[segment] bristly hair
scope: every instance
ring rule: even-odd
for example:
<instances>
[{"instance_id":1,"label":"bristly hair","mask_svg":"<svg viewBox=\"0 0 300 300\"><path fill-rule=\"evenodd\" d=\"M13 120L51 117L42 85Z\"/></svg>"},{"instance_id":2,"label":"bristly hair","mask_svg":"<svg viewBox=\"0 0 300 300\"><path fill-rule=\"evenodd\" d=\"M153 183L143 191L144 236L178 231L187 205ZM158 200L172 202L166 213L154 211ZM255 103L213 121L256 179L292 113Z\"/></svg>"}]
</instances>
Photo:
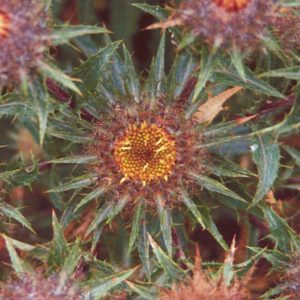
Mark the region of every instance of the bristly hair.
<instances>
[{"instance_id":1,"label":"bristly hair","mask_svg":"<svg viewBox=\"0 0 300 300\"><path fill-rule=\"evenodd\" d=\"M32 75L43 60L44 56L44 52L47 46L47 35L48 31L47 26L47 18L45 13L44 6L41 2L33 0L2 0L0 10L0 39L1 43L0 62L0 88L8 84L14 84L22 82Z\"/></svg>"}]
</instances>

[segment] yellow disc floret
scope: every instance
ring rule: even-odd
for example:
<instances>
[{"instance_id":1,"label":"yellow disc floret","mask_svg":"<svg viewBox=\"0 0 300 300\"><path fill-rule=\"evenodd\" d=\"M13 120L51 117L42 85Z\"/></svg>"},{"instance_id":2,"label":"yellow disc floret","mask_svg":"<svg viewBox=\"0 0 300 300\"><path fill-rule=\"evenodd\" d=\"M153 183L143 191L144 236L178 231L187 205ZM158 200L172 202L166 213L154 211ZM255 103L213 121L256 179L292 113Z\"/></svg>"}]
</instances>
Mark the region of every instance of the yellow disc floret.
<instances>
[{"instance_id":1,"label":"yellow disc floret","mask_svg":"<svg viewBox=\"0 0 300 300\"><path fill-rule=\"evenodd\" d=\"M115 143L114 153L115 159L124 177L121 181L123 182L129 179L141 181L145 185L150 182L162 179L167 181L168 177L171 173L176 160L176 144L174 139L163 129L154 124L149 124L144 122L140 125L130 125L123 136L117 139Z\"/></svg>"},{"instance_id":2,"label":"yellow disc floret","mask_svg":"<svg viewBox=\"0 0 300 300\"><path fill-rule=\"evenodd\" d=\"M8 36L9 22L9 17L4 13L0 11L0 37L6 37Z\"/></svg>"},{"instance_id":3,"label":"yellow disc floret","mask_svg":"<svg viewBox=\"0 0 300 300\"><path fill-rule=\"evenodd\" d=\"M251 0L213 0L218 6L223 8L224 9L229 12L242 10L243 9L248 5Z\"/></svg>"}]
</instances>

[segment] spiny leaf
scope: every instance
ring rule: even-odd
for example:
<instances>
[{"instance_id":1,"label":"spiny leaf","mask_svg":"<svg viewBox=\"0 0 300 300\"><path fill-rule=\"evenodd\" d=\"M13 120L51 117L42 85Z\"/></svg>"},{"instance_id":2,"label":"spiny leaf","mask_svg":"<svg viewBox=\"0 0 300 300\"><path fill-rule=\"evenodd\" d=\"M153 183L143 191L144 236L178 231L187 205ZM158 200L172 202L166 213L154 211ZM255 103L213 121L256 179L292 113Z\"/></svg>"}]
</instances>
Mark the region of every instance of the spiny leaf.
<instances>
[{"instance_id":1,"label":"spiny leaf","mask_svg":"<svg viewBox=\"0 0 300 300\"><path fill-rule=\"evenodd\" d=\"M26 103L14 101L13 102L9 102L1 104L0 107L0 115L5 115L20 116L18 115L27 116L34 116L35 114L33 107L29 107L31 106L27 103Z\"/></svg>"},{"instance_id":2,"label":"spiny leaf","mask_svg":"<svg viewBox=\"0 0 300 300\"><path fill-rule=\"evenodd\" d=\"M195 61L193 57L190 53L183 53L177 56L172 68L169 81L170 81L168 85L170 88L170 92L169 98L173 101L180 96L184 89L186 85L186 84L191 77L196 65Z\"/></svg>"},{"instance_id":3,"label":"spiny leaf","mask_svg":"<svg viewBox=\"0 0 300 300\"><path fill-rule=\"evenodd\" d=\"M23 261L19 256L16 251L13 244L12 239L7 236L3 234L1 236L4 238L6 245L7 250L9 254L11 260L12 266L13 267L15 272L19 273L23 273L27 270Z\"/></svg>"},{"instance_id":4,"label":"spiny leaf","mask_svg":"<svg viewBox=\"0 0 300 300\"><path fill-rule=\"evenodd\" d=\"M84 144L92 141L92 138L86 135L75 134L67 132L59 131L53 128L52 129L50 125L47 129L47 133L52 136L57 138L73 142L73 143Z\"/></svg>"},{"instance_id":5,"label":"spiny leaf","mask_svg":"<svg viewBox=\"0 0 300 300\"><path fill-rule=\"evenodd\" d=\"M41 67L42 70L45 76L45 77L49 77L53 79L56 82L61 84L67 88L73 91L79 95L82 95L81 91L78 88L74 83L72 78L71 78L64 73L59 69L55 67L48 64L43 64Z\"/></svg>"},{"instance_id":6,"label":"spiny leaf","mask_svg":"<svg viewBox=\"0 0 300 300\"><path fill-rule=\"evenodd\" d=\"M32 232L35 233L32 227L25 217L15 208L7 204L4 206L0 206L0 210L6 217L11 218L15 220L21 224Z\"/></svg>"},{"instance_id":7,"label":"spiny leaf","mask_svg":"<svg viewBox=\"0 0 300 300\"><path fill-rule=\"evenodd\" d=\"M223 275L225 284L228 286L232 283L231 282L235 275L233 267L234 256L236 248L235 247L236 244L235 237L234 238L230 248L226 256L223 267Z\"/></svg>"},{"instance_id":8,"label":"spiny leaf","mask_svg":"<svg viewBox=\"0 0 300 300\"><path fill-rule=\"evenodd\" d=\"M125 85L125 80L127 76L127 72L126 67L124 63L121 59L119 55L115 52L112 56L111 59L112 62L111 67L111 72L112 70L111 76L113 88L112 87L114 95L119 95L119 97L122 97L127 96L127 93Z\"/></svg>"},{"instance_id":9,"label":"spiny leaf","mask_svg":"<svg viewBox=\"0 0 300 300\"><path fill-rule=\"evenodd\" d=\"M46 132L48 119L49 111L49 96L47 91L44 85L40 85L36 84L34 86L30 85L30 88L31 96L34 102L37 115L39 123L39 141L41 145L43 144L44 138Z\"/></svg>"},{"instance_id":10,"label":"spiny leaf","mask_svg":"<svg viewBox=\"0 0 300 300\"><path fill-rule=\"evenodd\" d=\"M149 241L152 247L154 253L158 261L161 266L166 272L171 280L173 281L177 279L182 279L186 276L185 275L184 271L178 266L176 264L170 257L163 252L163 251L153 239L149 233L148 235Z\"/></svg>"},{"instance_id":11,"label":"spiny leaf","mask_svg":"<svg viewBox=\"0 0 300 300\"><path fill-rule=\"evenodd\" d=\"M228 85L236 86L240 86L246 89L249 89L255 92L261 93L267 95L276 97L280 98L284 98L286 97L270 85L267 83L259 79L248 69L244 71L246 72L245 76L245 82L237 73L228 71L228 70L220 72L219 71L215 73L216 80L221 83L221 82Z\"/></svg>"},{"instance_id":12,"label":"spiny leaf","mask_svg":"<svg viewBox=\"0 0 300 300\"><path fill-rule=\"evenodd\" d=\"M90 293L91 297L95 300L100 299L105 296L108 296L109 291L113 288L117 286L132 275L136 270L136 268L128 270L103 278L100 279L96 282L95 282L93 287L91 288Z\"/></svg>"},{"instance_id":13,"label":"spiny leaf","mask_svg":"<svg viewBox=\"0 0 300 300\"><path fill-rule=\"evenodd\" d=\"M147 13L148 13L154 16L158 19L160 20L164 20L168 17L168 13L166 9L163 8L156 5L152 5L141 3L135 3L131 4L135 7L136 7Z\"/></svg>"},{"instance_id":14,"label":"spiny leaf","mask_svg":"<svg viewBox=\"0 0 300 300\"><path fill-rule=\"evenodd\" d=\"M109 223L121 212L126 205L128 201L128 197L124 197L120 199L119 199L117 203L114 206L112 210L108 213L107 220L106 222Z\"/></svg>"},{"instance_id":15,"label":"spiny leaf","mask_svg":"<svg viewBox=\"0 0 300 300\"><path fill-rule=\"evenodd\" d=\"M206 207L199 207L199 212L201 215L202 216L205 227L205 229L209 231L212 236L213 236L223 249L226 251L228 250L228 247L225 241L219 231L212 217L210 210Z\"/></svg>"},{"instance_id":16,"label":"spiny leaf","mask_svg":"<svg viewBox=\"0 0 300 300\"><path fill-rule=\"evenodd\" d=\"M264 204L261 208L268 223L271 233L269 237L275 241L277 247L281 250L285 252L294 251L299 249L300 244L300 240L296 232L292 229L290 227L286 221L282 218L277 215L272 208L265 205Z\"/></svg>"},{"instance_id":17,"label":"spiny leaf","mask_svg":"<svg viewBox=\"0 0 300 300\"><path fill-rule=\"evenodd\" d=\"M211 166L205 166L206 168L214 174L220 177L257 177L257 175L233 162L229 160L216 160L216 161L215 165Z\"/></svg>"},{"instance_id":18,"label":"spiny leaf","mask_svg":"<svg viewBox=\"0 0 300 300\"><path fill-rule=\"evenodd\" d=\"M191 199L186 191L182 191L182 197L183 201L187 207L192 213L195 217L198 222L203 228L204 229L206 229L202 216L198 210L196 205L192 199Z\"/></svg>"},{"instance_id":19,"label":"spiny leaf","mask_svg":"<svg viewBox=\"0 0 300 300\"><path fill-rule=\"evenodd\" d=\"M140 81L138 76L135 70L130 53L129 52L125 45L123 45L123 50L125 62L125 66L127 67L127 87L131 94L132 95L133 95L135 101L138 102L140 97Z\"/></svg>"},{"instance_id":20,"label":"spiny leaf","mask_svg":"<svg viewBox=\"0 0 300 300\"><path fill-rule=\"evenodd\" d=\"M156 293L151 291L149 287L141 286L143 285L135 283L128 281L126 281L127 284L131 289L142 297L142 299L152 300L157 299L157 295Z\"/></svg>"},{"instance_id":21,"label":"spiny leaf","mask_svg":"<svg viewBox=\"0 0 300 300\"><path fill-rule=\"evenodd\" d=\"M57 192L55 193L62 192L82 188L90 185L95 182L95 178L96 179L95 175L87 175L79 177L78 177L69 182L62 185L49 190L48 193L52 193Z\"/></svg>"},{"instance_id":22,"label":"spiny leaf","mask_svg":"<svg viewBox=\"0 0 300 300\"><path fill-rule=\"evenodd\" d=\"M288 263L289 259L286 253L280 251L276 249L271 249L261 248L257 247L247 246L247 248L255 253L255 255L251 258L255 257L257 261L260 257L263 257L272 264L272 266L276 269L278 269L282 267L283 265Z\"/></svg>"},{"instance_id":23,"label":"spiny leaf","mask_svg":"<svg viewBox=\"0 0 300 300\"><path fill-rule=\"evenodd\" d=\"M214 192L228 196L240 201L245 202L247 202L245 200L234 192L230 190L222 184L219 182L215 180L205 176L191 173L192 176L196 179L198 183L208 190L212 192Z\"/></svg>"},{"instance_id":24,"label":"spiny leaf","mask_svg":"<svg viewBox=\"0 0 300 300\"><path fill-rule=\"evenodd\" d=\"M64 261L64 263L62 267L62 272L61 270L62 275L67 274L65 275L72 276L83 254L77 242L75 244L68 248L68 254Z\"/></svg>"},{"instance_id":25,"label":"spiny leaf","mask_svg":"<svg viewBox=\"0 0 300 300\"><path fill-rule=\"evenodd\" d=\"M53 210L52 217L53 238L53 248L52 252L49 256L49 262L54 262L59 265L63 264L64 256L67 252L67 243L64 237L63 230L61 225L58 221L58 220L54 211Z\"/></svg>"},{"instance_id":26,"label":"spiny leaf","mask_svg":"<svg viewBox=\"0 0 300 300\"><path fill-rule=\"evenodd\" d=\"M259 77L277 77L290 79L295 80L300 80L300 66L293 66L295 67L291 67L280 69L270 71L260 74Z\"/></svg>"},{"instance_id":27,"label":"spiny leaf","mask_svg":"<svg viewBox=\"0 0 300 300\"><path fill-rule=\"evenodd\" d=\"M206 207L200 207L198 208L194 202L188 195L185 191L182 195L183 196L183 200L185 204L192 213L198 222L203 228L204 229L208 230L211 234L217 241L224 250L228 250L228 247L222 236L219 231L214 221L208 208Z\"/></svg>"},{"instance_id":28,"label":"spiny leaf","mask_svg":"<svg viewBox=\"0 0 300 300\"><path fill-rule=\"evenodd\" d=\"M281 5L285 7L296 7L300 6L300 0L284 0L286 1L282 1Z\"/></svg>"},{"instance_id":29,"label":"spiny leaf","mask_svg":"<svg viewBox=\"0 0 300 300\"><path fill-rule=\"evenodd\" d=\"M162 7L156 6L158 5L153 5L138 3L137 3L132 4L132 5L153 16L159 20L161 21L161 22L150 25L145 28L148 29L166 29L168 28L172 34L172 35L177 41L179 44L182 34L179 29L173 26L179 25L178 19L173 20L167 19L170 14L170 12L166 9Z\"/></svg>"},{"instance_id":30,"label":"spiny leaf","mask_svg":"<svg viewBox=\"0 0 300 300\"><path fill-rule=\"evenodd\" d=\"M269 135L270 136L258 136L256 140L255 147L256 147L253 153L253 158L258 168L259 176L259 181L256 193L252 201L252 205L257 204L266 194L272 186L278 174L280 155L279 147L275 140L274 143L274 137Z\"/></svg>"},{"instance_id":31,"label":"spiny leaf","mask_svg":"<svg viewBox=\"0 0 300 300\"><path fill-rule=\"evenodd\" d=\"M105 191L104 189L100 188L96 188L82 199L81 200L77 205L74 211L76 212L78 209L85 205L92 200L97 198L102 195Z\"/></svg>"},{"instance_id":32,"label":"spiny leaf","mask_svg":"<svg viewBox=\"0 0 300 300\"><path fill-rule=\"evenodd\" d=\"M160 221L160 227L162 232L165 245L170 256L171 258L172 256L172 221L171 214L170 210L166 207L161 196L159 194L156 198L157 208Z\"/></svg>"},{"instance_id":33,"label":"spiny leaf","mask_svg":"<svg viewBox=\"0 0 300 300\"><path fill-rule=\"evenodd\" d=\"M89 163L93 161L97 160L97 156L93 155L77 155L79 156L65 157L58 159L50 160L49 163L56 164L84 164Z\"/></svg>"},{"instance_id":34,"label":"spiny leaf","mask_svg":"<svg viewBox=\"0 0 300 300\"><path fill-rule=\"evenodd\" d=\"M3 181L8 179L13 176L20 171L20 169L17 169L15 170L8 171L2 172L0 174L1 181L2 179Z\"/></svg>"},{"instance_id":35,"label":"spiny leaf","mask_svg":"<svg viewBox=\"0 0 300 300\"><path fill-rule=\"evenodd\" d=\"M161 39L157 54L152 64L150 69L149 74L146 85L147 86L146 88L149 92L152 100L156 98L158 93L163 91L164 90L163 85L163 80L165 76L165 46L166 34L164 33Z\"/></svg>"},{"instance_id":36,"label":"spiny leaf","mask_svg":"<svg viewBox=\"0 0 300 300\"><path fill-rule=\"evenodd\" d=\"M8 238L9 238L11 243L14 247L14 248L24 251L29 252L35 249L35 247L29 244L7 237ZM0 235L4 237L4 234Z\"/></svg>"},{"instance_id":37,"label":"spiny leaf","mask_svg":"<svg viewBox=\"0 0 300 300\"><path fill-rule=\"evenodd\" d=\"M142 201L138 204L138 205L135 211L135 214L133 219L132 226L129 243L128 252L129 254L133 249L133 248L138 236L140 225L142 217L144 214L144 205Z\"/></svg>"},{"instance_id":38,"label":"spiny leaf","mask_svg":"<svg viewBox=\"0 0 300 300\"><path fill-rule=\"evenodd\" d=\"M273 53L279 58L286 64L286 56L281 46L281 44L275 36L274 36L269 30L268 35L264 35L263 34L262 39L264 46L270 51L268 52ZM281 4L282 6L282 3Z\"/></svg>"},{"instance_id":39,"label":"spiny leaf","mask_svg":"<svg viewBox=\"0 0 300 300\"><path fill-rule=\"evenodd\" d=\"M141 223L140 230L138 237L138 248L140 259L144 267L146 275L146 276L150 282L151 280L151 266L149 254L149 242L147 230L147 222L145 218L145 216L142 217L144 217Z\"/></svg>"},{"instance_id":40,"label":"spiny leaf","mask_svg":"<svg viewBox=\"0 0 300 300\"><path fill-rule=\"evenodd\" d=\"M94 220L89 227L87 231L86 235L88 235L97 227L108 218L109 214L113 211L114 207L115 204L112 202L107 204L106 203L99 209L96 216Z\"/></svg>"},{"instance_id":41,"label":"spiny leaf","mask_svg":"<svg viewBox=\"0 0 300 300\"><path fill-rule=\"evenodd\" d=\"M52 43L55 45L60 45L68 42L69 40L80 36L92 34L109 33L109 32L106 28L94 26L82 25L56 25L55 24L53 33L50 35L50 39L52 39Z\"/></svg>"},{"instance_id":42,"label":"spiny leaf","mask_svg":"<svg viewBox=\"0 0 300 300\"><path fill-rule=\"evenodd\" d=\"M294 101L292 109L290 111L284 119L278 126L278 133L280 134L289 133L294 129L298 129L300 126L300 89L298 88L295 101Z\"/></svg>"},{"instance_id":43,"label":"spiny leaf","mask_svg":"<svg viewBox=\"0 0 300 300\"><path fill-rule=\"evenodd\" d=\"M231 58L232 62L238 73L245 83L246 80L246 77L245 70L244 66L242 53L237 49L233 49L231 54Z\"/></svg>"},{"instance_id":44,"label":"spiny leaf","mask_svg":"<svg viewBox=\"0 0 300 300\"><path fill-rule=\"evenodd\" d=\"M214 50L210 52L208 50L203 47L202 51L201 60L200 70L192 101L192 102L196 102L201 92L206 85L207 82L212 74L213 71L217 64L217 57L219 57L215 54L218 52Z\"/></svg>"},{"instance_id":45,"label":"spiny leaf","mask_svg":"<svg viewBox=\"0 0 300 300\"><path fill-rule=\"evenodd\" d=\"M102 77L104 70L110 62L111 58L119 46L121 42L117 41L109 44L98 52L92 56L86 61L80 65L76 71L76 75L83 80L83 84L81 84L82 89L93 92Z\"/></svg>"},{"instance_id":46,"label":"spiny leaf","mask_svg":"<svg viewBox=\"0 0 300 300\"><path fill-rule=\"evenodd\" d=\"M296 164L299 166L300 166L300 151L299 151L294 148L290 147L286 145L283 145L282 148L294 159Z\"/></svg>"}]
</instances>

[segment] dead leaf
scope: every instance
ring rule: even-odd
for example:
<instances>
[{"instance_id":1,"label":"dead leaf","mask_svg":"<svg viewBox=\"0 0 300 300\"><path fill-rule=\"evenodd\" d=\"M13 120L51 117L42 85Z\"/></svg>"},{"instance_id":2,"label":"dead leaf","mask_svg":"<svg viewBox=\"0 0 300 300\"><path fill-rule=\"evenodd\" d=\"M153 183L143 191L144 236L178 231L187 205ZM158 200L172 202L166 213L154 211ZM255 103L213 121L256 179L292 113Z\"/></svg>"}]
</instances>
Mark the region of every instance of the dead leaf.
<instances>
[{"instance_id":1,"label":"dead leaf","mask_svg":"<svg viewBox=\"0 0 300 300\"><path fill-rule=\"evenodd\" d=\"M165 21L163 21L150 25L145 28L146 30L161 29L165 30L165 29L176 26L182 25L182 21L178 18L172 18Z\"/></svg>"},{"instance_id":2,"label":"dead leaf","mask_svg":"<svg viewBox=\"0 0 300 300\"><path fill-rule=\"evenodd\" d=\"M195 114L196 119L201 123L207 123L207 124L211 123L216 116L223 110L224 110L223 105L228 99L242 89L242 87L238 86L236 86L225 91L212 98L208 99L205 103L200 106Z\"/></svg>"},{"instance_id":3,"label":"dead leaf","mask_svg":"<svg viewBox=\"0 0 300 300\"><path fill-rule=\"evenodd\" d=\"M247 117L242 117L235 120L236 124L239 125L243 124L257 117L259 115L255 114Z\"/></svg>"}]
</instances>

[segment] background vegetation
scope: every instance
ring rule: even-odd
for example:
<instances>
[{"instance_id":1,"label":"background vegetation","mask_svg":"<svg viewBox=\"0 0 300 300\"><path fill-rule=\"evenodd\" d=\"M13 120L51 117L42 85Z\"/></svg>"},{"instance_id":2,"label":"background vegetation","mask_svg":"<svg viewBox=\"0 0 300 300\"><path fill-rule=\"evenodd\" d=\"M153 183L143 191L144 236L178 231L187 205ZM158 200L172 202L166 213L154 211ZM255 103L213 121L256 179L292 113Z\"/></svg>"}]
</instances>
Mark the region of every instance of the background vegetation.
<instances>
[{"instance_id":1,"label":"background vegetation","mask_svg":"<svg viewBox=\"0 0 300 300\"><path fill-rule=\"evenodd\" d=\"M179 297L178 283L186 282L187 290L183 292L193 300L205 293L205 284L219 297L235 299L297 299L299 295L299 229L300 147L299 140L300 114L298 81L300 74L298 44L289 45L274 34L263 41L263 48L248 53L234 49L218 49L192 37L189 29L162 23L154 30L145 29L152 24L166 21L181 1L81 0L44 0L49 18L49 48L35 75L20 83L3 86L0 101L0 233L0 296L4 299L27 299L33 282L39 290L51 291L43 299L169 299ZM178 127L193 114L195 130L201 137L199 160L203 171L193 175L193 188L182 186L180 180L168 191L169 195L180 187L180 196L175 203L164 202L159 192L153 194L153 201L142 200L144 193L133 205L127 197L116 199L104 193L92 166L99 157L87 149L95 137L94 132L108 117L114 134L114 124L108 112L116 105L139 109L144 98L157 101L164 99L162 119L168 119L167 108L176 102L184 106L184 114L178 114ZM277 1L283 8L292 10L298 16L298 1ZM12 289L21 292L16 296L9 296L7 281L12 285ZM58 293L62 298L54 298L51 289ZM297 21L293 25L294 33L299 30ZM196 281L196 274L207 274ZM203 291L192 288L203 285ZM196 250L200 249L201 263ZM106 145L99 142L99 150ZM202 270L195 269L200 263Z\"/></svg>"}]
</instances>

